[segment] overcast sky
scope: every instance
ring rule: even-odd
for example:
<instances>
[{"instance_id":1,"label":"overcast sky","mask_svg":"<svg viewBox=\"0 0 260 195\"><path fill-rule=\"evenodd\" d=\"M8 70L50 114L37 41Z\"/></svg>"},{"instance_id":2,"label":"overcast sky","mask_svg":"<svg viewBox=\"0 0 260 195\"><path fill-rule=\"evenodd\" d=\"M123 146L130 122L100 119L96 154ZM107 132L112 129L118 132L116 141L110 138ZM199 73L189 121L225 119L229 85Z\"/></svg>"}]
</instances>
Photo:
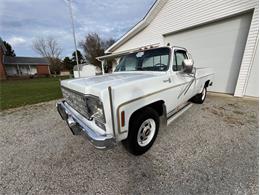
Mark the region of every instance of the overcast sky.
<instances>
[{"instance_id":1,"label":"overcast sky","mask_svg":"<svg viewBox=\"0 0 260 195\"><path fill-rule=\"evenodd\" d=\"M32 41L38 37L52 36L56 38L63 50L62 56L67 56L72 54L74 48L69 12L66 2L66 0L1 0L0 7L0 36L11 44L15 51L17 56L37 56L39 55L32 50ZM101 37L118 39L121 36L140 20L142 19L154 2L155 0L88 0L72 0L75 23L76 36L78 42L83 39L88 32L97 32Z\"/></svg>"}]
</instances>

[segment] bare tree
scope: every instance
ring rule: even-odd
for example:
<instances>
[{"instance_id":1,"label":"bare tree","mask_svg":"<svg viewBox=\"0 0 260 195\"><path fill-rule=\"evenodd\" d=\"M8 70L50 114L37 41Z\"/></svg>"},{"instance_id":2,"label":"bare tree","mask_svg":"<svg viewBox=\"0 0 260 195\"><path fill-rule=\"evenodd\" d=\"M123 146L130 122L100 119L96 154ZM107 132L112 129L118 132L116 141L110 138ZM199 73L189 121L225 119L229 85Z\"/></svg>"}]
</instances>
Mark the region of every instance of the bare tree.
<instances>
[{"instance_id":1,"label":"bare tree","mask_svg":"<svg viewBox=\"0 0 260 195\"><path fill-rule=\"evenodd\" d=\"M101 68L101 63L95 58L104 54L104 50L102 47L102 41L98 34L94 33L90 33L84 38L86 39L80 42L80 46L83 48L85 55L86 58L88 62L92 64Z\"/></svg>"},{"instance_id":2,"label":"bare tree","mask_svg":"<svg viewBox=\"0 0 260 195\"><path fill-rule=\"evenodd\" d=\"M104 53L105 49L106 49L115 42L113 39L105 40L100 38L100 36L96 33L89 33L85 38L84 40L80 42L81 49L82 48L83 48L86 59L88 62L100 68L101 68L101 62L96 59L96 57L104 55Z\"/></svg>"},{"instance_id":3,"label":"bare tree","mask_svg":"<svg viewBox=\"0 0 260 195\"><path fill-rule=\"evenodd\" d=\"M60 69L60 55L62 51L61 47L59 46L57 41L52 37L49 37L45 38L39 38L33 41L33 45L32 46L34 51L41 55L49 60L51 72L56 74L59 73Z\"/></svg>"},{"instance_id":4,"label":"bare tree","mask_svg":"<svg viewBox=\"0 0 260 195\"><path fill-rule=\"evenodd\" d=\"M60 58L60 55L62 50L59 46L56 40L52 37L48 37L46 38L40 38L33 41L33 49L38 53L44 57L51 58Z\"/></svg>"}]
</instances>

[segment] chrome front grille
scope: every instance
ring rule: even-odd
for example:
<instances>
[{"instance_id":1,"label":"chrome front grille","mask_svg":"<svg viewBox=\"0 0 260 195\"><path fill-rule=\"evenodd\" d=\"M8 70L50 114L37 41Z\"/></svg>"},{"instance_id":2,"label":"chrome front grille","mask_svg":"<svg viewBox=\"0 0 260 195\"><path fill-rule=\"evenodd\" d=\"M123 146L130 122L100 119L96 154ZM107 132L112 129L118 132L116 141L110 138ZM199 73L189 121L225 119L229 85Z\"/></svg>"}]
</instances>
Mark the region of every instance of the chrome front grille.
<instances>
[{"instance_id":1,"label":"chrome front grille","mask_svg":"<svg viewBox=\"0 0 260 195\"><path fill-rule=\"evenodd\" d=\"M87 111L85 99L84 95L69 89L63 87L61 88L63 96L65 100L71 107L77 111L82 115L88 119L89 119L89 117Z\"/></svg>"}]
</instances>

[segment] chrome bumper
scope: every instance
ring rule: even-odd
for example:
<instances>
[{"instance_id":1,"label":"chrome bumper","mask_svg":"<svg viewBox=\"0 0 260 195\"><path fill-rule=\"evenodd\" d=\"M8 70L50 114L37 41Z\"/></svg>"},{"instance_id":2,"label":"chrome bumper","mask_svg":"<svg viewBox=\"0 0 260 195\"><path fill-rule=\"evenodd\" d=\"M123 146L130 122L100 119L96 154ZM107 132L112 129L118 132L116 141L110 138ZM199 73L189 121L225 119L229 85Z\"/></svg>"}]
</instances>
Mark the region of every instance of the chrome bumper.
<instances>
[{"instance_id":1,"label":"chrome bumper","mask_svg":"<svg viewBox=\"0 0 260 195\"><path fill-rule=\"evenodd\" d=\"M56 105L57 109L62 119L66 121L74 136L75 135L84 135L96 148L101 149L107 149L113 147L116 143L114 138L110 135L102 135L91 129L86 123L81 120L80 119L79 113L78 113L74 110L73 110L63 101L56 103Z\"/></svg>"}]
</instances>

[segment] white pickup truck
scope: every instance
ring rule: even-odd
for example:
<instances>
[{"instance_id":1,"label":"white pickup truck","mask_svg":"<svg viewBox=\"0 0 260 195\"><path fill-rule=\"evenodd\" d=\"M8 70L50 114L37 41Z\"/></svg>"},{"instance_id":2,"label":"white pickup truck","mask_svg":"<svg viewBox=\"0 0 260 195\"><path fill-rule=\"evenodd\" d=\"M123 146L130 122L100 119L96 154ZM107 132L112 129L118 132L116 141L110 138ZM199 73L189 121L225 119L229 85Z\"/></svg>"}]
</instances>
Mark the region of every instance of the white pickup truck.
<instances>
[{"instance_id":1,"label":"white pickup truck","mask_svg":"<svg viewBox=\"0 0 260 195\"><path fill-rule=\"evenodd\" d=\"M66 80L61 81L61 87L64 99L57 103L57 109L63 120L65 120L74 135L85 135L95 147L101 149L110 148L121 141L132 154L137 155L143 154L151 147L155 140L160 126L160 122L165 122L167 125L180 115L191 106L191 103L203 103L206 97L207 89L212 83L213 71L208 68L194 68L191 56L185 48L167 46L140 50L126 53L120 57L120 61L113 73L90 77Z\"/></svg>"}]
</instances>

